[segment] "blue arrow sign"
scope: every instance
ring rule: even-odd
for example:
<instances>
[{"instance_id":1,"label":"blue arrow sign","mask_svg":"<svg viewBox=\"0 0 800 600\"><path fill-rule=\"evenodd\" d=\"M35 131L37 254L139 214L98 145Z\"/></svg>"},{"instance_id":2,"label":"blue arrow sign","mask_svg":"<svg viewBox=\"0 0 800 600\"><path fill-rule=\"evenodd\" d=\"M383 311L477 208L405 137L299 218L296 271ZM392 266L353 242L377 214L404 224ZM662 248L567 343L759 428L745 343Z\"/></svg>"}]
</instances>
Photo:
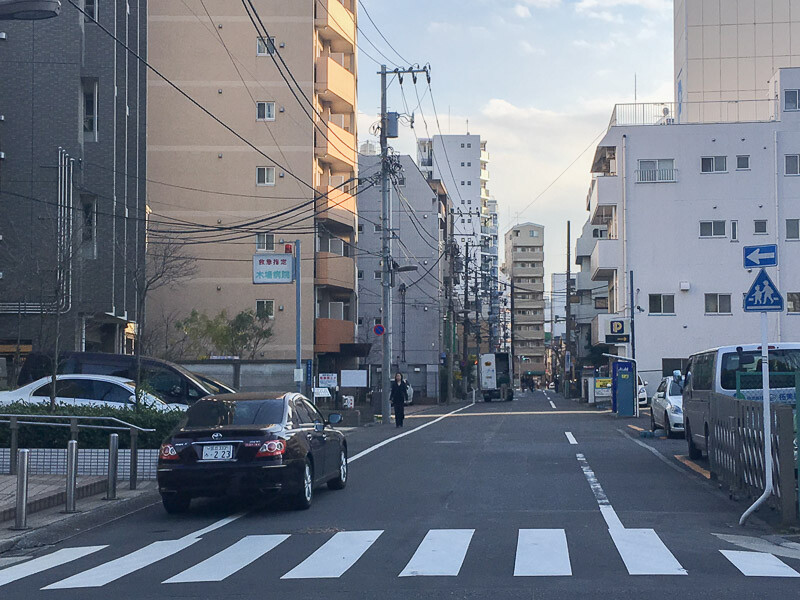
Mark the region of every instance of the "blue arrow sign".
<instances>
[{"instance_id":1,"label":"blue arrow sign","mask_svg":"<svg viewBox=\"0 0 800 600\"><path fill-rule=\"evenodd\" d=\"M749 312L782 312L784 309L784 300L765 270L761 269L746 296L744 300L744 311Z\"/></svg>"},{"instance_id":2,"label":"blue arrow sign","mask_svg":"<svg viewBox=\"0 0 800 600\"><path fill-rule=\"evenodd\" d=\"M748 246L743 247L744 264L744 268L749 269L773 266L777 266L778 252L776 244L770 245Z\"/></svg>"}]
</instances>

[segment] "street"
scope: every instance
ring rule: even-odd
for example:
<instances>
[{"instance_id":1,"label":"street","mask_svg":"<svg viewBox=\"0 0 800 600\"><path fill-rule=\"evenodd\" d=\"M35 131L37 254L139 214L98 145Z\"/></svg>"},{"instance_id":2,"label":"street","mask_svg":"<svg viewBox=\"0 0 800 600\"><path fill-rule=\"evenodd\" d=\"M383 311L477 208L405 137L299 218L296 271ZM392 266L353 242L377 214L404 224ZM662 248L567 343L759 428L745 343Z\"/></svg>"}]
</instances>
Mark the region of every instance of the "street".
<instances>
[{"instance_id":1,"label":"street","mask_svg":"<svg viewBox=\"0 0 800 600\"><path fill-rule=\"evenodd\" d=\"M661 457L647 449L627 421L548 392L520 393L514 402L435 408L407 417L405 430L376 427L358 429L349 435L351 463L349 487L339 493L320 488L310 511L295 511L278 507L230 507L228 501L198 502L187 516L168 516L158 504L52 546L22 553L30 559L17 563L0 556L2 598L104 599L109 598L245 598L260 597L369 599L448 598L684 598L698 594L705 598L765 598L764 585L775 598L800 597L800 552L791 558L748 552L714 535L765 536L757 523L743 529L735 525L741 509L696 473L678 463L666 449ZM685 448L683 440L665 441L667 449ZM756 572L777 577L746 577ZM396 434L402 437L375 447Z\"/></svg>"}]
</instances>

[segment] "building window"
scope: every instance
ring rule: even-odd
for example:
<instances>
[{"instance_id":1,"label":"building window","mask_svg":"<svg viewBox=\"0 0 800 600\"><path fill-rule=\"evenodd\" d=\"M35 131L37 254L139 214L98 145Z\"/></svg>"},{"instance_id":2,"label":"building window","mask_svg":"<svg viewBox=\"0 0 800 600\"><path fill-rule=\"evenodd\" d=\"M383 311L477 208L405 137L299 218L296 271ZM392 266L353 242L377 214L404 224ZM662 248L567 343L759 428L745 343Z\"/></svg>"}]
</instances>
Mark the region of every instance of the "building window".
<instances>
[{"instance_id":1,"label":"building window","mask_svg":"<svg viewBox=\"0 0 800 600\"><path fill-rule=\"evenodd\" d=\"M731 294L717 294L705 294L705 314L731 314Z\"/></svg>"},{"instance_id":2,"label":"building window","mask_svg":"<svg viewBox=\"0 0 800 600\"><path fill-rule=\"evenodd\" d=\"M675 314L674 303L674 295L670 294L649 294L649 314Z\"/></svg>"},{"instance_id":3,"label":"building window","mask_svg":"<svg viewBox=\"0 0 800 600\"><path fill-rule=\"evenodd\" d=\"M274 235L265 233L256 233L256 251L265 252L269 251L270 252L274 251L275 248L274 243Z\"/></svg>"},{"instance_id":4,"label":"building window","mask_svg":"<svg viewBox=\"0 0 800 600\"><path fill-rule=\"evenodd\" d=\"M97 224L97 217L96 200L91 197L82 197L82 221L81 236L82 244L81 249L84 257L93 259L96 258Z\"/></svg>"},{"instance_id":5,"label":"building window","mask_svg":"<svg viewBox=\"0 0 800 600\"><path fill-rule=\"evenodd\" d=\"M676 173L674 167L674 159L649 159L645 160L639 160L639 168L637 172L637 181L641 183L666 182L672 182L676 181Z\"/></svg>"},{"instance_id":6,"label":"building window","mask_svg":"<svg viewBox=\"0 0 800 600\"><path fill-rule=\"evenodd\" d=\"M98 84L97 80L86 79L82 80L83 103L82 107L83 113L83 141L88 142L97 141L97 130L98 132L97 122Z\"/></svg>"},{"instance_id":7,"label":"building window","mask_svg":"<svg viewBox=\"0 0 800 600\"><path fill-rule=\"evenodd\" d=\"M465 181L462 180L460 183L461 186L464 186L465 185Z\"/></svg>"},{"instance_id":8,"label":"building window","mask_svg":"<svg viewBox=\"0 0 800 600\"><path fill-rule=\"evenodd\" d=\"M92 22L97 20L97 0L84 0L84 5L83 9L85 14L84 15L84 22Z\"/></svg>"},{"instance_id":9,"label":"building window","mask_svg":"<svg viewBox=\"0 0 800 600\"><path fill-rule=\"evenodd\" d=\"M257 101L257 121L275 121L275 101Z\"/></svg>"},{"instance_id":10,"label":"building window","mask_svg":"<svg viewBox=\"0 0 800 600\"><path fill-rule=\"evenodd\" d=\"M468 180L467 183L468 186L471 186L471 180Z\"/></svg>"},{"instance_id":11,"label":"building window","mask_svg":"<svg viewBox=\"0 0 800 600\"><path fill-rule=\"evenodd\" d=\"M364 278L364 271L362 270L358 270L357 273L357 277L359 280L363 280Z\"/></svg>"},{"instance_id":12,"label":"building window","mask_svg":"<svg viewBox=\"0 0 800 600\"><path fill-rule=\"evenodd\" d=\"M800 313L800 292L790 292L786 294L787 298L787 308L789 313Z\"/></svg>"},{"instance_id":13,"label":"building window","mask_svg":"<svg viewBox=\"0 0 800 600\"><path fill-rule=\"evenodd\" d=\"M463 143L461 143L460 147L463 148L465 147L465 144Z\"/></svg>"},{"instance_id":14,"label":"building window","mask_svg":"<svg viewBox=\"0 0 800 600\"><path fill-rule=\"evenodd\" d=\"M256 300L256 316L261 319L274 317L274 300Z\"/></svg>"},{"instance_id":15,"label":"building window","mask_svg":"<svg viewBox=\"0 0 800 600\"><path fill-rule=\"evenodd\" d=\"M358 233L363 233L364 229L364 228L363 224L359 224L358 223L357 228Z\"/></svg>"},{"instance_id":16,"label":"building window","mask_svg":"<svg viewBox=\"0 0 800 600\"><path fill-rule=\"evenodd\" d=\"M608 310L608 297L598 297L594 299L594 305L595 309Z\"/></svg>"},{"instance_id":17,"label":"building window","mask_svg":"<svg viewBox=\"0 0 800 600\"><path fill-rule=\"evenodd\" d=\"M471 143L467 143L467 148L471 148Z\"/></svg>"},{"instance_id":18,"label":"building window","mask_svg":"<svg viewBox=\"0 0 800 600\"><path fill-rule=\"evenodd\" d=\"M266 38L260 37L257 40L257 56L266 56L271 55L275 53L275 37Z\"/></svg>"},{"instance_id":19,"label":"building window","mask_svg":"<svg viewBox=\"0 0 800 600\"><path fill-rule=\"evenodd\" d=\"M382 319L381 317L377 317L373 319L373 325L381 325L382 323Z\"/></svg>"},{"instance_id":20,"label":"building window","mask_svg":"<svg viewBox=\"0 0 800 600\"><path fill-rule=\"evenodd\" d=\"M373 279L378 280L380 280L382 277L382 271L380 270L375 270L373 274Z\"/></svg>"},{"instance_id":21,"label":"building window","mask_svg":"<svg viewBox=\"0 0 800 600\"><path fill-rule=\"evenodd\" d=\"M800 175L800 155L796 154L791 155L785 155L785 175Z\"/></svg>"},{"instance_id":22,"label":"building window","mask_svg":"<svg viewBox=\"0 0 800 600\"><path fill-rule=\"evenodd\" d=\"M465 162L462 162L461 161L460 166L463 167L465 166Z\"/></svg>"},{"instance_id":23,"label":"building window","mask_svg":"<svg viewBox=\"0 0 800 600\"><path fill-rule=\"evenodd\" d=\"M467 162L467 167L471 167L471 162Z\"/></svg>"},{"instance_id":24,"label":"building window","mask_svg":"<svg viewBox=\"0 0 800 600\"><path fill-rule=\"evenodd\" d=\"M731 223L731 241L738 241L738 221L736 220L732 220Z\"/></svg>"},{"instance_id":25,"label":"building window","mask_svg":"<svg viewBox=\"0 0 800 600\"><path fill-rule=\"evenodd\" d=\"M768 233L767 228L767 220L754 220L754 234L758 234L762 235Z\"/></svg>"},{"instance_id":26,"label":"building window","mask_svg":"<svg viewBox=\"0 0 800 600\"><path fill-rule=\"evenodd\" d=\"M800 219L786 219L786 240L796 240L800 239Z\"/></svg>"},{"instance_id":27,"label":"building window","mask_svg":"<svg viewBox=\"0 0 800 600\"><path fill-rule=\"evenodd\" d=\"M357 319L357 323L359 326L363 326L364 322L364 321L363 317L358 317Z\"/></svg>"},{"instance_id":28,"label":"building window","mask_svg":"<svg viewBox=\"0 0 800 600\"><path fill-rule=\"evenodd\" d=\"M790 90L786 89L784 97L784 111L795 111L800 110L800 101L799 103L800 90L794 89L795 90Z\"/></svg>"},{"instance_id":29,"label":"building window","mask_svg":"<svg viewBox=\"0 0 800 600\"><path fill-rule=\"evenodd\" d=\"M700 221L700 237L724 237L726 234L726 221L722 220L717 221Z\"/></svg>"},{"instance_id":30,"label":"building window","mask_svg":"<svg viewBox=\"0 0 800 600\"><path fill-rule=\"evenodd\" d=\"M275 186L275 167L257 167L257 186Z\"/></svg>"},{"instance_id":31,"label":"building window","mask_svg":"<svg viewBox=\"0 0 800 600\"><path fill-rule=\"evenodd\" d=\"M701 173L718 173L727 172L727 156L715 156L713 157L701 157Z\"/></svg>"},{"instance_id":32,"label":"building window","mask_svg":"<svg viewBox=\"0 0 800 600\"><path fill-rule=\"evenodd\" d=\"M374 223L373 226L374 232L381 232L382 230L382 225L378 223Z\"/></svg>"},{"instance_id":33,"label":"building window","mask_svg":"<svg viewBox=\"0 0 800 600\"><path fill-rule=\"evenodd\" d=\"M750 155L738 155L737 158L737 167L736 165L737 170L750 170Z\"/></svg>"}]
</instances>

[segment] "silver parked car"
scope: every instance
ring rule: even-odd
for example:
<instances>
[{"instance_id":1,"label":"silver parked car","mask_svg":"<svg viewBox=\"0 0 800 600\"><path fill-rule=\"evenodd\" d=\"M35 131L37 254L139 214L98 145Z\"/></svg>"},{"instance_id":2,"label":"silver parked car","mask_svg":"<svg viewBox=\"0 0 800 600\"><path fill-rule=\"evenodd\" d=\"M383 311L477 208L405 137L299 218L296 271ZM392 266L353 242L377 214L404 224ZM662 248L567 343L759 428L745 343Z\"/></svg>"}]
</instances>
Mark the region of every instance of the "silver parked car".
<instances>
[{"instance_id":1,"label":"silver parked car","mask_svg":"<svg viewBox=\"0 0 800 600\"><path fill-rule=\"evenodd\" d=\"M651 401L651 427L653 431L657 429L664 429L669 438L676 433L684 433L683 404L682 394L683 390L682 378L673 376L662 379Z\"/></svg>"}]
</instances>

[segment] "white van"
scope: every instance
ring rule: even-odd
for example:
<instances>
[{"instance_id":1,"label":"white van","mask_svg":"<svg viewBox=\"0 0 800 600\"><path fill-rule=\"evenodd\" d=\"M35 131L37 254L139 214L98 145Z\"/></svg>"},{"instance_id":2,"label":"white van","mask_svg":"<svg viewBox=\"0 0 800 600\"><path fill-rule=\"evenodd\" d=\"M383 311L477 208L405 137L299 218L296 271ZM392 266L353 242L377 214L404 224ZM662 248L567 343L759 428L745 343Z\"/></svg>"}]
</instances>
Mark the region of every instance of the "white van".
<instances>
[{"instance_id":1,"label":"white van","mask_svg":"<svg viewBox=\"0 0 800 600\"><path fill-rule=\"evenodd\" d=\"M686 369L683 396L684 423L690 458L700 458L703 452L708 452L709 442L709 402L714 393L758 401L762 398L761 364L761 344L745 344L736 346L724 346L691 355ZM770 396L773 403L795 403L794 373L800 371L800 343L775 343L768 346L769 373L785 373L793 375L770 377Z\"/></svg>"}]
</instances>

